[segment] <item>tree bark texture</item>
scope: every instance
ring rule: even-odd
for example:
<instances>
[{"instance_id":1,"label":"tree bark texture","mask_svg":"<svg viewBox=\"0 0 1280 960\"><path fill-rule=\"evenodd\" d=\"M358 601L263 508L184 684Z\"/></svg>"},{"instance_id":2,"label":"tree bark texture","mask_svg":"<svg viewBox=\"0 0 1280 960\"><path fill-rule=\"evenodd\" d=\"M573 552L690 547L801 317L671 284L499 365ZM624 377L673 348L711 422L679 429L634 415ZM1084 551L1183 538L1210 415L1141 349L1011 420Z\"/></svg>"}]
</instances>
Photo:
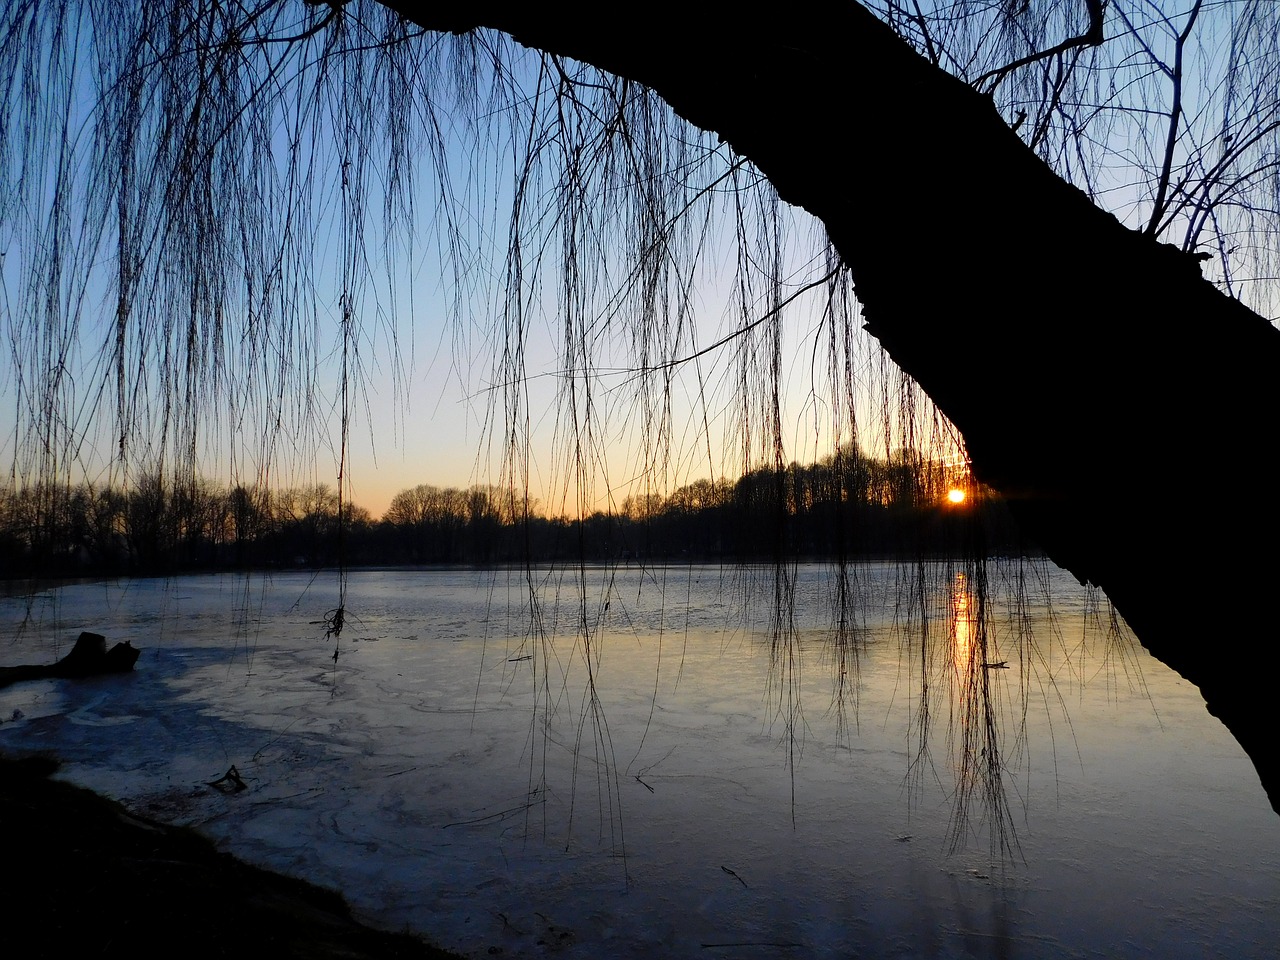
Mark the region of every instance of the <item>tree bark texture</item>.
<instances>
[{"instance_id":1,"label":"tree bark texture","mask_svg":"<svg viewBox=\"0 0 1280 960\"><path fill-rule=\"evenodd\" d=\"M1280 331L1202 278L1195 258L1126 228L1036 158L984 97L919 57L865 9L836 2L776 7L759 16L730 5L648 4L622 29L600 22L595 5L433 4L388 0L407 19L437 31L495 27L528 46L571 57L650 86L687 120L722 137L767 175L782 198L818 216L853 273L867 328L964 434L975 475L1007 498L1025 532L1060 565L1104 590L1151 653L1199 686L1208 705L1250 754L1274 806L1280 811L1280 765L1268 696L1273 684L1260 660L1275 639L1270 552L1277 544L1277 502L1264 467L1264 449L1274 435L1273 386L1280 367Z\"/></svg>"}]
</instances>

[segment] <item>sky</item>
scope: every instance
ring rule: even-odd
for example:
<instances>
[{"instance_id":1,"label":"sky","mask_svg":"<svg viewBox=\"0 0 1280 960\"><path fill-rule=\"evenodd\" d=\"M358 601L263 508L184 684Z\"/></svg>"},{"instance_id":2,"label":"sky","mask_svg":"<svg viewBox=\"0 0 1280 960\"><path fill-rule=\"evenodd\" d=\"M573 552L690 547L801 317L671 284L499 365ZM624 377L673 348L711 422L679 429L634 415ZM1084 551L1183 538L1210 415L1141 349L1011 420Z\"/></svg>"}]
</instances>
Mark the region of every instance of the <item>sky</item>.
<instances>
[{"instance_id":1,"label":"sky","mask_svg":"<svg viewBox=\"0 0 1280 960\"><path fill-rule=\"evenodd\" d=\"M367 108L344 77L327 88L299 66L263 119L273 130L265 163L219 155L222 195L208 208L163 199L164 167L144 168L131 197L149 269L132 304L124 358L126 389L118 393L117 292L124 256L119 216L97 196L120 185L94 173L105 110L82 76L63 90L69 177L26 188L27 209L0 224L0 291L12 349L0 375L0 405L10 426L0 448L18 483L40 476L126 486L141 473L195 454L198 472L218 483L338 484L340 470L350 497L379 517L397 491L417 485L525 484L550 514L619 507L629 494L664 493L700 478L736 477L745 467L774 462L773 431L781 438L783 462L817 460L848 439L851 412L860 422L862 445L886 454L882 358L851 315L836 353L859 397L856 411L832 379L824 288L802 292L828 272L821 226L786 206L721 144L676 123L664 108L636 107L633 135L663 142L634 156L602 148L589 105L566 119L543 66L504 47L509 72L498 79L481 71L474 90L418 98L402 134L411 141L403 157L387 147L389 116ZM229 121L211 150L250 149L260 126L239 143ZM55 248L75 249L60 275L44 270ZM586 186L566 199L564 170L572 161ZM512 236L523 244L519 280L509 284ZM69 205L75 212L70 232L50 227ZM775 377L779 387L777 424L767 403ZM486 112L470 102L482 93L501 102ZM255 237L251 254L237 248L238 232ZM343 458L344 352L348 447ZM200 273L221 251L224 271ZM56 289L57 321L42 310ZM404 210L385 207L400 186ZM520 446L515 463L508 458L512 431ZM660 241L651 233L654 220L669 227ZM37 77L53 102L58 85ZM187 219L211 221L189 235Z\"/></svg>"},{"instance_id":2,"label":"sky","mask_svg":"<svg viewBox=\"0 0 1280 960\"><path fill-rule=\"evenodd\" d=\"M913 437L927 446L936 431L926 410L923 432L902 418L904 388L852 314L832 323L822 289L798 293L827 272L821 228L785 206L723 145L676 122L663 107L628 99L627 134L640 149L618 150L618 100L623 88L567 62L544 62L489 34L470 40L415 38L406 87L373 56L328 58L322 36L298 47L268 44L241 51L247 84L270 109L225 110L201 133L216 159L217 200L202 207L200 190L174 196L164 157L129 180L102 159L94 131L120 128L132 115L109 113L90 87L90 48L18 80L52 105L25 151L10 149L0 228L0 303L11 349L0 369L0 451L17 483L39 476L115 484L194 451L201 472L217 481L337 485L340 471L353 499L380 516L396 491L416 485L522 484L551 513L618 506L628 494L657 492L775 460L774 433L784 462L818 460L857 429L862 446L882 456ZM1127 163L1094 169L1099 196L1136 227L1142 218L1139 166L1158 160L1162 130L1128 102L1160 104L1140 77L1109 96L1111 142L1083 144ZM150 267L130 305L125 391L117 392L116 287L129 249ZM176 97L172 114L148 101L135 143L151 150L163 125L191 124L194 89ZM1199 126L1187 149L1203 158L1214 148L1215 91L1202 102L1187 96ZM258 24L288 37L310 13L281 4ZM1142 26L1164 52L1181 21ZM122 230L112 202L134 202L133 235ZM344 349L348 448L342 457ZM11 114L13 143L22 143L21 114ZM773 322L771 304L796 296ZM122 417L129 465L120 465ZM512 434L519 442L516 462L506 459ZM954 444L943 440L936 454L954 457ZM768 407L776 378L777 418Z\"/></svg>"},{"instance_id":3,"label":"sky","mask_svg":"<svg viewBox=\"0 0 1280 960\"><path fill-rule=\"evenodd\" d=\"M399 319L399 374L389 375L396 361L386 340L372 344L350 431L350 477L355 500L379 516L396 492L419 483L458 487L479 483L505 484L503 431L507 424L493 350L494 336L475 328L476 317L456 317L440 297L415 289L411 314ZM669 490L703 477L736 476L741 467L740 405L735 402L733 381L739 365L731 342L674 370L669 382L669 460L653 479L657 487ZM626 350L605 349L599 359L602 372L593 378L593 408L599 439L595 445L592 504L606 509L645 489L644 471L663 455L645 446L646 397ZM565 462L570 458L565 420L565 366L552 304L540 312L528 343L527 378L522 387L528 430L528 483L531 493L550 513L573 512L574 500L566 494ZM787 461L812 461L832 452L829 409L811 390L814 343L822 307L817 295L800 300L784 319L782 419ZM736 323L713 276L698 291L700 343L711 344L730 333ZM867 339L860 377L867 393L862 418L869 422L864 442L874 449L884 447L879 418L871 416L875 348ZM311 464L298 463L300 475L313 474L317 482L336 482L337 461L332 439ZM329 417L327 436L338 436L337 416Z\"/></svg>"}]
</instances>

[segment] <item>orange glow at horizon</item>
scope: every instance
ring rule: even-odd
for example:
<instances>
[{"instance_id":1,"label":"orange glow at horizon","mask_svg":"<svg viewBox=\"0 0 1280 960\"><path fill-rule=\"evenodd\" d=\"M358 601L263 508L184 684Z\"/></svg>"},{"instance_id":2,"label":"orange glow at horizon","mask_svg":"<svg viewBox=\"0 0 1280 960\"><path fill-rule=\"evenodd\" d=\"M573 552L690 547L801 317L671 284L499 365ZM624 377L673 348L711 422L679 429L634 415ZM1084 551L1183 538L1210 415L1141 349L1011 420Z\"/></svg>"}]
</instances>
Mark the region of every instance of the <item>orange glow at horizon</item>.
<instances>
[{"instance_id":1,"label":"orange glow at horizon","mask_svg":"<svg viewBox=\"0 0 1280 960\"><path fill-rule=\"evenodd\" d=\"M947 500L953 504L959 504L965 501L966 495L964 491L958 488L951 488L947 495Z\"/></svg>"}]
</instances>

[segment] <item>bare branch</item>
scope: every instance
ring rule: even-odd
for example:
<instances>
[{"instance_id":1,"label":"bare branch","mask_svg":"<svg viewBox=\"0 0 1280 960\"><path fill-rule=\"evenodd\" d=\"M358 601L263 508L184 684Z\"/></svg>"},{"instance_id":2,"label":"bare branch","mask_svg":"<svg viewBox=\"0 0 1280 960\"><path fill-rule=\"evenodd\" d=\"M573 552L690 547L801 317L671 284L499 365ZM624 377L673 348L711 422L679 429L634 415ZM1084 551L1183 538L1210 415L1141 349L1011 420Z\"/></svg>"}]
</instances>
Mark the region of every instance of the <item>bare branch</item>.
<instances>
[{"instance_id":1,"label":"bare branch","mask_svg":"<svg viewBox=\"0 0 1280 960\"><path fill-rule=\"evenodd\" d=\"M1179 127L1183 109L1183 62L1185 46L1201 10L1202 0L1196 0L1183 29L1177 36L1175 43L1175 57L1170 73L1172 89L1166 144L1152 209L1145 232L1153 236L1157 234L1164 214L1174 156L1178 146Z\"/></svg>"},{"instance_id":2,"label":"bare branch","mask_svg":"<svg viewBox=\"0 0 1280 960\"><path fill-rule=\"evenodd\" d=\"M973 83L973 87L981 89L984 83L991 81L985 90L991 94L1007 76L1014 71L1028 65L1064 54L1068 51L1086 47L1099 46L1105 41L1104 30L1104 0L1085 0L1089 15L1089 25L1085 33L1067 39L1051 48L1030 54L980 76Z\"/></svg>"}]
</instances>

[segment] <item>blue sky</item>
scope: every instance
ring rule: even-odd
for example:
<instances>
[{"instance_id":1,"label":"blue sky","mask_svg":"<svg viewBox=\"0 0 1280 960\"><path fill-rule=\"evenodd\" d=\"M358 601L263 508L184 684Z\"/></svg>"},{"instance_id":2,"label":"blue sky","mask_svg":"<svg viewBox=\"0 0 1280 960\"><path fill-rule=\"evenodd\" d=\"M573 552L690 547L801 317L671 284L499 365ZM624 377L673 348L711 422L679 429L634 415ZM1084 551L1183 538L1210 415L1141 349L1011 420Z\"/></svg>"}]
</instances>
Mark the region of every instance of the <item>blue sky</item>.
<instances>
[{"instance_id":1,"label":"blue sky","mask_svg":"<svg viewBox=\"0 0 1280 960\"><path fill-rule=\"evenodd\" d=\"M120 184L94 171L93 123L103 115L84 73L72 74L62 91L67 137L45 137L46 164L69 147L73 174L26 189L27 207L2 223L4 311L14 349L0 376L0 401L14 427L0 449L20 483L37 475L115 484L194 449L200 471L216 481L337 485L340 464L344 303L350 306L347 479L354 499L379 515L395 491L421 483L450 486L516 481L553 513L619 505L628 494L655 492L772 461L775 428L787 462L820 459L857 424L862 446L882 455L907 440L901 385L853 316L831 326L822 288L796 298L776 319L779 365L771 370L772 305L827 274L821 229L805 215L776 204L767 188L722 145L677 123L661 108L632 105L632 135L665 138L655 154L600 149L598 113L617 106L618 87L600 91L590 70L574 93L588 102L575 117L555 100L573 64L548 65L491 36L477 48L506 59L501 75L480 64L470 81L451 75L449 54L413 62L433 80L384 112L367 107L393 90L358 61L338 60L329 86L316 84L316 60L284 58L273 74L271 46L259 48L248 80L266 76L280 87L269 111L215 142L231 169L231 189L210 208L231 226L208 243L230 243L222 295L205 295L193 324L186 300L194 267L181 263L182 224L142 234L151 272L132 305L126 351L126 465L120 464L114 291L120 265L113 208L93 206ZM68 233L77 249L55 281L58 321L50 325L40 310L42 291L26 284L51 254L53 198L102 217ZM135 191L143 220L153 211L165 178L145 167ZM401 228L385 231L384 201L397 190L389 170L404 161ZM509 283L511 216L518 190L523 261L518 284ZM237 230L256 238L251 259L282 250L280 274L236 252ZM657 241L634 208L647 202L674 226ZM564 202L565 168L579 162L586 189ZM54 369L64 373L48 411L37 404ZM506 458L511 431L527 441L512 472ZM928 446L934 427L927 405L915 442ZM704 355L698 353L764 316L766 321ZM650 274L634 266L657 248L661 265ZM265 160L251 156L269 127L271 150ZM409 144L398 156L386 145L398 130ZM636 371L687 357L644 380ZM44 76L42 94L57 106L57 85ZM776 425L769 405L775 376L779 408Z\"/></svg>"}]
</instances>

